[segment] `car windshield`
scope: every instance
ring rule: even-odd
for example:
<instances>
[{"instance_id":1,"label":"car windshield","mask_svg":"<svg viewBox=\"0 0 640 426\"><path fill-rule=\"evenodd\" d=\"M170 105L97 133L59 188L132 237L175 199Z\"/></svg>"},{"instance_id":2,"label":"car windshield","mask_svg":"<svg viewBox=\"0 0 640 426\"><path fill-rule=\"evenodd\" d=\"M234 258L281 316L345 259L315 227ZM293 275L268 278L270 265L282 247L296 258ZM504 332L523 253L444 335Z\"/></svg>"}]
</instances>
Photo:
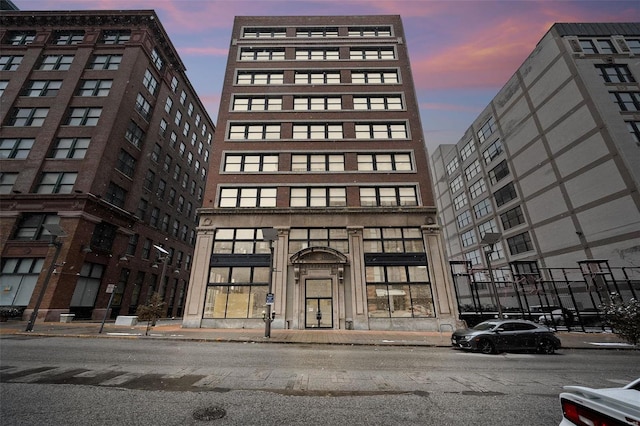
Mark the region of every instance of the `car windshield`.
<instances>
[{"instance_id":1,"label":"car windshield","mask_svg":"<svg viewBox=\"0 0 640 426\"><path fill-rule=\"evenodd\" d=\"M478 324L471 329L476 330L480 330L480 331L484 330L488 330L494 328L497 324L498 323L488 322L483 322Z\"/></svg>"}]
</instances>

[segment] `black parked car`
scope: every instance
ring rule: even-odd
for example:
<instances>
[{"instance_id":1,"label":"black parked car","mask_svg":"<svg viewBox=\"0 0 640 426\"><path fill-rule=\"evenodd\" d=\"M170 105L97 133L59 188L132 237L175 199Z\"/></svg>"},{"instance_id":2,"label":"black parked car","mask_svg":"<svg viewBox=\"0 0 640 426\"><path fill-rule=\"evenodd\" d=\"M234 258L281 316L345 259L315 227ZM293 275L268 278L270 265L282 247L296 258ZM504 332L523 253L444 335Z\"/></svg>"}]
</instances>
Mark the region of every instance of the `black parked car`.
<instances>
[{"instance_id":1,"label":"black parked car","mask_svg":"<svg viewBox=\"0 0 640 426\"><path fill-rule=\"evenodd\" d=\"M532 350L547 354L552 354L561 347L561 342L548 327L530 321L510 319L512 320L490 320L482 322L469 329L458 329L452 335L452 346L456 348L477 351L487 354L513 350L515 351Z\"/></svg>"}]
</instances>

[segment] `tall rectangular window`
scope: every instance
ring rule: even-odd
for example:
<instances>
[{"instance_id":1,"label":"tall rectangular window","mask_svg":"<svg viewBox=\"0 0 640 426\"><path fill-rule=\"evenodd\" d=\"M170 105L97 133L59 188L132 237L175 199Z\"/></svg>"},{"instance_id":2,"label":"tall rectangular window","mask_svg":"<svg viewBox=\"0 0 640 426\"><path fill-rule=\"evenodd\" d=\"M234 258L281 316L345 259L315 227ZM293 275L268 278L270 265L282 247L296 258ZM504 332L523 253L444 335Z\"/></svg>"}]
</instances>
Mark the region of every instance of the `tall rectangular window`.
<instances>
[{"instance_id":1,"label":"tall rectangular window","mask_svg":"<svg viewBox=\"0 0 640 426\"><path fill-rule=\"evenodd\" d=\"M282 109L282 97L269 97L259 96L255 97L247 96L235 96L233 103L232 111L278 111Z\"/></svg>"},{"instance_id":2,"label":"tall rectangular window","mask_svg":"<svg viewBox=\"0 0 640 426\"><path fill-rule=\"evenodd\" d=\"M338 48L319 48L309 49L306 48L302 49L296 49L295 54L295 60L339 60L339 52Z\"/></svg>"},{"instance_id":3,"label":"tall rectangular window","mask_svg":"<svg viewBox=\"0 0 640 426\"><path fill-rule=\"evenodd\" d=\"M70 67L73 60L73 55L45 55L42 59L38 68L40 70L69 70Z\"/></svg>"},{"instance_id":4,"label":"tall rectangular window","mask_svg":"<svg viewBox=\"0 0 640 426\"><path fill-rule=\"evenodd\" d=\"M110 182L105 195L105 201L106 201L118 207L123 208L125 204L125 202L127 191L123 188L112 182Z\"/></svg>"},{"instance_id":5,"label":"tall rectangular window","mask_svg":"<svg viewBox=\"0 0 640 426\"><path fill-rule=\"evenodd\" d=\"M49 108L14 108L7 124L10 126L31 127L41 127L44 123L49 111Z\"/></svg>"},{"instance_id":6,"label":"tall rectangular window","mask_svg":"<svg viewBox=\"0 0 640 426\"><path fill-rule=\"evenodd\" d=\"M494 197L496 201L496 205L499 207L507 203L512 200L517 198L517 193L513 182L510 183L501 188L494 193Z\"/></svg>"},{"instance_id":7,"label":"tall rectangular window","mask_svg":"<svg viewBox=\"0 0 640 426\"><path fill-rule=\"evenodd\" d=\"M492 116L482 125L480 129L477 133L478 138L480 143L482 143L492 134L497 130L497 125L496 125L494 117Z\"/></svg>"},{"instance_id":8,"label":"tall rectangular window","mask_svg":"<svg viewBox=\"0 0 640 426\"><path fill-rule=\"evenodd\" d=\"M50 194L61 193L67 194L71 193L77 177L77 173L73 172L43 172L41 178L40 182L35 192L41 194Z\"/></svg>"},{"instance_id":9,"label":"tall rectangular window","mask_svg":"<svg viewBox=\"0 0 640 426\"><path fill-rule=\"evenodd\" d=\"M0 172L0 194L9 194L12 190L15 183L17 181L18 173L16 172L9 173L5 172Z\"/></svg>"},{"instance_id":10,"label":"tall rectangular window","mask_svg":"<svg viewBox=\"0 0 640 426\"><path fill-rule=\"evenodd\" d=\"M411 155L408 153L393 153L389 154L379 153L373 154L357 154L358 171L409 171L413 170Z\"/></svg>"},{"instance_id":11,"label":"tall rectangular window","mask_svg":"<svg viewBox=\"0 0 640 426\"><path fill-rule=\"evenodd\" d=\"M245 28L243 31L243 38L286 38L286 28Z\"/></svg>"},{"instance_id":12,"label":"tall rectangular window","mask_svg":"<svg viewBox=\"0 0 640 426\"><path fill-rule=\"evenodd\" d=\"M294 77L294 84L308 84L312 85L319 84L340 84L340 73L337 71L296 71Z\"/></svg>"},{"instance_id":13,"label":"tall rectangular window","mask_svg":"<svg viewBox=\"0 0 640 426\"><path fill-rule=\"evenodd\" d=\"M464 169L465 176L467 181L471 181L481 170L479 161L476 158L469 166Z\"/></svg>"},{"instance_id":14,"label":"tall rectangular window","mask_svg":"<svg viewBox=\"0 0 640 426\"><path fill-rule=\"evenodd\" d=\"M131 120L127 129L125 133L125 139L129 141L130 143L140 149L145 134L143 130L132 120Z\"/></svg>"},{"instance_id":15,"label":"tall rectangular window","mask_svg":"<svg viewBox=\"0 0 640 426\"><path fill-rule=\"evenodd\" d=\"M350 48L350 55L349 59L354 60L390 60L395 59L395 51L393 47L368 47L364 48Z\"/></svg>"},{"instance_id":16,"label":"tall rectangular window","mask_svg":"<svg viewBox=\"0 0 640 426\"><path fill-rule=\"evenodd\" d=\"M2 138L0 141L0 159L26 159L35 141L34 139L30 138Z\"/></svg>"},{"instance_id":17,"label":"tall rectangular window","mask_svg":"<svg viewBox=\"0 0 640 426\"><path fill-rule=\"evenodd\" d=\"M469 186L469 192L472 200L476 198L480 195L485 192L486 189L486 185L483 179L480 179Z\"/></svg>"},{"instance_id":18,"label":"tall rectangular window","mask_svg":"<svg viewBox=\"0 0 640 426\"><path fill-rule=\"evenodd\" d=\"M225 156L224 171L227 172L274 172L278 171L278 155L264 154L247 154L233 155L229 154Z\"/></svg>"},{"instance_id":19,"label":"tall rectangular window","mask_svg":"<svg viewBox=\"0 0 640 426\"><path fill-rule=\"evenodd\" d=\"M341 97L337 96L306 96L302 97L294 97L294 110L299 111L312 111L335 110L341 110L342 106Z\"/></svg>"},{"instance_id":20,"label":"tall rectangular window","mask_svg":"<svg viewBox=\"0 0 640 426\"><path fill-rule=\"evenodd\" d=\"M476 218L478 219L487 215L492 212L492 206L490 200L491 199L486 198L481 201L473 206L474 213Z\"/></svg>"},{"instance_id":21,"label":"tall rectangular window","mask_svg":"<svg viewBox=\"0 0 640 426\"><path fill-rule=\"evenodd\" d=\"M498 139L488 146L488 148L483 151L483 157L485 164L489 164L492 160L499 156L503 151L502 142Z\"/></svg>"},{"instance_id":22,"label":"tall rectangular window","mask_svg":"<svg viewBox=\"0 0 640 426\"><path fill-rule=\"evenodd\" d=\"M135 171L136 162L135 158L123 149L121 149L119 153L118 158L116 165L116 169L120 171L127 176L132 178Z\"/></svg>"},{"instance_id":23,"label":"tall rectangular window","mask_svg":"<svg viewBox=\"0 0 640 426\"><path fill-rule=\"evenodd\" d=\"M236 84L241 85L280 85L284 83L284 73L280 72L271 72L249 71L239 71L236 80Z\"/></svg>"},{"instance_id":24,"label":"tall rectangular window","mask_svg":"<svg viewBox=\"0 0 640 426\"><path fill-rule=\"evenodd\" d=\"M149 121L151 114L151 105L144 97L141 93L138 93L136 100L135 108L146 121Z\"/></svg>"},{"instance_id":25,"label":"tall rectangular window","mask_svg":"<svg viewBox=\"0 0 640 426\"><path fill-rule=\"evenodd\" d=\"M18 45L26 45L31 44L35 40L36 32L31 30L29 31L15 31L9 32L6 38L6 44L17 46Z\"/></svg>"},{"instance_id":26,"label":"tall rectangular window","mask_svg":"<svg viewBox=\"0 0 640 426\"><path fill-rule=\"evenodd\" d=\"M403 110L402 96L398 95L386 95L384 96L354 96L353 100L354 110Z\"/></svg>"},{"instance_id":27,"label":"tall rectangular window","mask_svg":"<svg viewBox=\"0 0 640 426\"><path fill-rule=\"evenodd\" d=\"M351 71L351 82L354 84L395 84L399 83L398 70L377 70L363 71L357 70L359 71Z\"/></svg>"},{"instance_id":28,"label":"tall rectangular window","mask_svg":"<svg viewBox=\"0 0 640 426\"><path fill-rule=\"evenodd\" d=\"M276 207L276 188L256 187L245 187L243 188L221 188L220 195L219 207Z\"/></svg>"},{"instance_id":29,"label":"tall rectangular window","mask_svg":"<svg viewBox=\"0 0 640 426\"><path fill-rule=\"evenodd\" d=\"M122 55L95 55L89 64L88 68L98 70L117 70L119 67L122 59Z\"/></svg>"},{"instance_id":30,"label":"tall rectangular window","mask_svg":"<svg viewBox=\"0 0 640 426\"><path fill-rule=\"evenodd\" d=\"M0 71L14 71L18 68L22 61L23 56L11 55L2 55L0 58Z\"/></svg>"},{"instance_id":31,"label":"tall rectangular window","mask_svg":"<svg viewBox=\"0 0 640 426\"><path fill-rule=\"evenodd\" d=\"M355 125L356 139L407 139L408 137L407 128L405 123L356 123Z\"/></svg>"},{"instance_id":32,"label":"tall rectangular window","mask_svg":"<svg viewBox=\"0 0 640 426\"><path fill-rule=\"evenodd\" d=\"M474 139L470 139L460 150L460 157L462 161L466 160L474 151L475 153L475 144L473 140Z\"/></svg>"},{"instance_id":33,"label":"tall rectangular window","mask_svg":"<svg viewBox=\"0 0 640 426\"><path fill-rule=\"evenodd\" d=\"M516 206L516 207L500 215L501 220L504 230L507 230L518 225L525 223L524 215L520 206Z\"/></svg>"},{"instance_id":34,"label":"tall rectangular window","mask_svg":"<svg viewBox=\"0 0 640 426\"><path fill-rule=\"evenodd\" d=\"M364 187L360 189L360 205L364 207L381 206L417 206L418 202L416 188L414 187Z\"/></svg>"},{"instance_id":35,"label":"tall rectangular window","mask_svg":"<svg viewBox=\"0 0 640 426\"><path fill-rule=\"evenodd\" d=\"M143 79L143 84L148 90L151 95L155 96L156 93L158 88L158 81L153 75L152 73L148 68L145 72Z\"/></svg>"},{"instance_id":36,"label":"tall rectangular window","mask_svg":"<svg viewBox=\"0 0 640 426\"><path fill-rule=\"evenodd\" d=\"M507 238L507 241L511 255L515 255L533 250L533 244L531 240L530 236L528 232L523 233L512 237Z\"/></svg>"},{"instance_id":37,"label":"tall rectangular window","mask_svg":"<svg viewBox=\"0 0 640 426\"><path fill-rule=\"evenodd\" d=\"M72 108L68 117L65 123L66 125L75 126L96 126L102 111L102 108Z\"/></svg>"},{"instance_id":38,"label":"tall rectangular window","mask_svg":"<svg viewBox=\"0 0 640 426\"><path fill-rule=\"evenodd\" d=\"M338 27L306 27L302 28L296 28L296 38L313 38L320 37L318 38L334 37L338 37Z\"/></svg>"},{"instance_id":39,"label":"tall rectangular window","mask_svg":"<svg viewBox=\"0 0 640 426\"><path fill-rule=\"evenodd\" d=\"M508 166L506 160L504 160L495 167L488 172L488 174L491 184L495 184L510 174Z\"/></svg>"},{"instance_id":40,"label":"tall rectangular window","mask_svg":"<svg viewBox=\"0 0 640 426\"><path fill-rule=\"evenodd\" d=\"M640 111L640 92L611 92L612 99L619 107L620 111Z\"/></svg>"},{"instance_id":41,"label":"tall rectangular window","mask_svg":"<svg viewBox=\"0 0 640 426\"><path fill-rule=\"evenodd\" d=\"M78 90L78 96L87 97L94 97L92 96L101 97L108 96L109 93L112 86L112 80L82 80L80 88Z\"/></svg>"},{"instance_id":42,"label":"tall rectangular window","mask_svg":"<svg viewBox=\"0 0 640 426\"><path fill-rule=\"evenodd\" d=\"M640 121L628 121L627 124L628 129L631 136L637 145L640 146Z\"/></svg>"},{"instance_id":43,"label":"tall rectangular window","mask_svg":"<svg viewBox=\"0 0 640 426\"><path fill-rule=\"evenodd\" d=\"M55 146L51 153L51 158L64 159L80 159L85 158L86 153L90 143L90 138L58 138Z\"/></svg>"},{"instance_id":44,"label":"tall rectangular window","mask_svg":"<svg viewBox=\"0 0 640 426\"><path fill-rule=\"evenodd\" d=\"M291 171L309 171L316 172L339 171L344 171L344 155L340 154L293 154L291 161Z\"/></svg>"},{"instance_id":45,"label":"tall rectangular window","mask_svg":"<svg viewBox=\"0 0 640 426\"><path fill-rule=\"evenodd\" d=\"M285 59L285 52L284 48L241 48L239 60L242 61L279 61Z\"/></svg>"},{"instance_id":46,"label":"tall rectangular window","mask_svg":"<svg viewBox=\"0 0 640 426\"><path fill-rule=\"evenodd\" d=\"M346 206L346 188L324 188L320 187L306 188L299 188L295 187L291 189L290 207L335 207Z\"/></svg>"},{"instance_id":47,"label":"tall rectangular window","mask_svg":"<svg viewBox=\"0 0 640 426\"><path fill-rule=\"evenodd\" d=\"M229 140L261 140L280 139L280 124L257 124L231 124L229 127Z\"/></svg>"},{"instance_id":48,"label":"tall rectangular window","mask_svg":"<svg viewBox=\"0 0 640 426\"><path fill-rule=\"evenodd\" d=\"M101 42L104 44L124 44L130 40L131 32L130 30L104 30L101 35Z\"/></svg>"},{"instance_id":49,"label":"tall rectangular window","mask_svg":"<svg viewBox=\"0 0 640 426\"><path fill-rule=\"evenodd\" d=\"M82 43L84 36L84 31L59 31L55 33L54 44L57 45L76 45Z\"/></svg>"},{"instance_id":50,"label":"tall rectangular window","mask_svg":"<svg viewBox=\"0 0 640 426\"><path fill-rule=\"evenodd\" d=\"M17 224L13 239L18 240L41 240L50 239L51 235L43 225L54 224L59 224L60 217L54 213L24 213Z\"/></svg>"},{"instance_id":51,"label":"tall rectangular window","mask_svg":"<svg viewBox=\"0 0 640 426\"><path fill-rule=\"evenodd\" d=\"M56 96L61 88L62 82L61 80L31 80L25 89L22 94L23 96L34 97L49 97Z\"/></svg>"},{"instance_id":52,"label":"tall rectangular window","mask_svg":"<svg viewBox=\"0 0 640 426\"><path fill-rule=\"evenodd\" d=\"M342 124L334 124L325 123L321 124L293 124L293 139L300 140L306 140L317 139L321 140L332 139L343 139L343 135Z\"/></svg>"},{"instance_id":53,"label":"tall rectangular window","mask_svg":"<svg viewBox=\"0 0 640 426\"><path fill-rule=\"evenodd\" d=\"M632 74L627 65L622 65L614 64L612 65L596 65L600 75L606 83L634 83L635 79Z\"/></svg>"}]
</instances>

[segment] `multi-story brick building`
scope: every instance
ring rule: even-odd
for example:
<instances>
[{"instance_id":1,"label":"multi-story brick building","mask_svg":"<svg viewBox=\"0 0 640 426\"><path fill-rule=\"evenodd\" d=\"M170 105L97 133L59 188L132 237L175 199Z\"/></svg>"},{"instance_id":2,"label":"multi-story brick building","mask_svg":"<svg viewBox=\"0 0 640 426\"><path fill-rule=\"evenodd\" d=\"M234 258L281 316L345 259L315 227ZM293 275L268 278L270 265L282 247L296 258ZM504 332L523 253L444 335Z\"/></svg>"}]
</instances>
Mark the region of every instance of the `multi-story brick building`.
<instances>
[{"instance_id":1,"label":"multi-story brick building","mask_svg":"<svg viewBox=\"0 0 640 426\"><path fill-rule=\"evenodd\" d=\"M427 159L404 33L399 16L237 17L234 24L209 177L199 225L188 299L182 324L187 327L262 327L270 276L270 243L263 240L263 228L276 228L278 235L274 245L272 284L276 328L437 329L442 325L454 326L456 315L435 211Z\"/></svg>"},{"instance_id":2,"label":"multi-story brick building","mask_svg":"<svg viewBox=\"0 0 640 426\"><path fill-rule=\"evenodd\" d=\"M430 157L434 177L436 198L450 260L469 261L474 268L486 267L481 240L486 232L502 234L491 255L500 279L510 280L508 264L516 262L533 272L539 268L577 268L580 261L584 273L605 273L608 267L640 267L640 61L640 23L554 24L525 61L455 145L441 145Z\"/></svg>"},{"instance_id":3,"label":"multi-story brick building","mask_svg":"<svg viewBox=\"0 0 640 426\"><path fill-rule=\"evenodd\" d=\"M132 313L156 290L168 304L167 316L181 316L195 239L196 213L202 202L214 126L185 73L185 67L157 17L153 11L93 11L61 12L7 11L0 14L0 123L0 251L2 257L0 305L26 306L25 317L30 315L41 293L40 317L55 321L61 313L73 313L78 317L102 318L108 305L110 284L115 284L112 315ZM46 224L59 225L65 235L56 239L62 243L56 265Z\"/></svg>"}]
</instances>

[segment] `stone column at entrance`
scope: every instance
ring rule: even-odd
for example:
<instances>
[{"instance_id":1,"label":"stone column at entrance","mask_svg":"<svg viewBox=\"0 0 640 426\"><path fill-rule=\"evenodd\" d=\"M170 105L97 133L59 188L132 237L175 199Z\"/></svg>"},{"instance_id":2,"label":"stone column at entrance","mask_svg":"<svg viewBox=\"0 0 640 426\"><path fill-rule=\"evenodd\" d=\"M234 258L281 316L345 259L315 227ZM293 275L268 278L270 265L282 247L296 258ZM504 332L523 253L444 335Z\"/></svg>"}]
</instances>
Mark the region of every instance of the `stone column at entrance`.
<instances>
[{"instance_id":1,"label":"stone column at entrance","mask_svg":"<svg viewBox=\"0 0 640 426\"><path fill-rule=\"evenodd\" d=\"M183 327L188 328L200 328L204 309L206 291L209 278L209 270L215 232L215 228L209 227L206 229L198 229L196 243L189 284L189 289L186 300L185 308L183 316ZM201 218L201 224L205 225L211 225L211 219L205 218Z\"/></svg>"},{"instance_id":2,"label":"stone column at entrance","mask_svg":"<svg viewBox=\"0 0 640 426\"><path fill-rule=\"evenodd\" d=\"M421 227L425 244L429 274L434 295L434 305L437 311L438 324L448 324L455 330L458 316L457 308L452 290L452 286L448 266L445 259L444 247L442 243L441 228L437 225L424 225Z\"/></svg>"}]
</instances>

